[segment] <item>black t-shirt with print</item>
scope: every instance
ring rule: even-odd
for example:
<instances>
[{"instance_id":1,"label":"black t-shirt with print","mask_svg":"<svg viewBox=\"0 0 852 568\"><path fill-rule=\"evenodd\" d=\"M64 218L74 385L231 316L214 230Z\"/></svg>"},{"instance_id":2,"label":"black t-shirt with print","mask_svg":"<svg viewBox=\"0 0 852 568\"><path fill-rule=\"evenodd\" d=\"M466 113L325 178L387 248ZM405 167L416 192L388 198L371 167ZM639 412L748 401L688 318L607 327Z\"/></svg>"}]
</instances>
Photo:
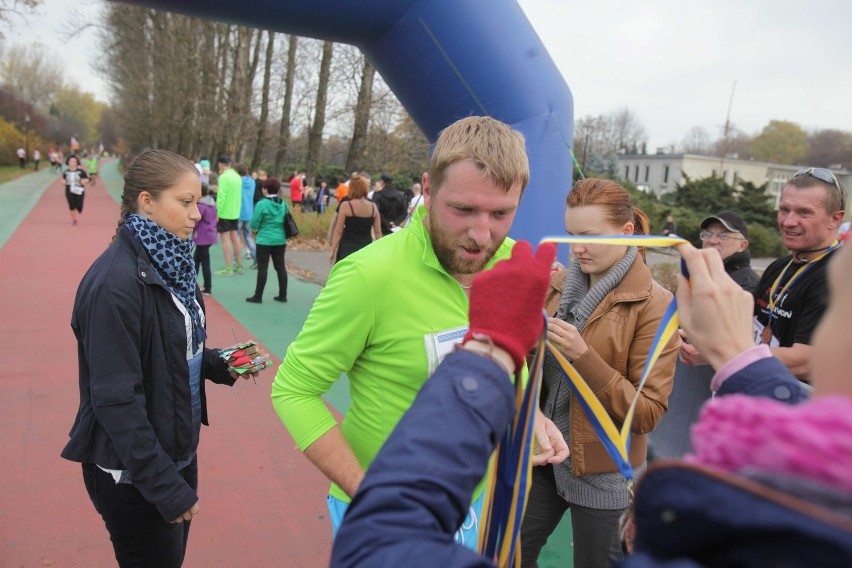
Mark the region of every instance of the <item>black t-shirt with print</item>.
<instances>
[{"instance_id":1,"label":"black t-shirt with print","mask_svg":"<svg viewBox=\"0 0 852 568\"><path fill-rule=\"evenodd\" d=\"M774 310L776 316L772 324L773 335L778 339L781 347L790 347L795 343L810 344L812 335L827 308L828 292L826 268L835 250L806 270L788 290L778 297ZM764 272L754 292L756 301L754 314L762 325L766 325L768 319L768 304L770 289L775 281L791 260L792 254L772 262ZM802 265L793 261L777 288L779 292Z\"/></svg>"}]
</instances>

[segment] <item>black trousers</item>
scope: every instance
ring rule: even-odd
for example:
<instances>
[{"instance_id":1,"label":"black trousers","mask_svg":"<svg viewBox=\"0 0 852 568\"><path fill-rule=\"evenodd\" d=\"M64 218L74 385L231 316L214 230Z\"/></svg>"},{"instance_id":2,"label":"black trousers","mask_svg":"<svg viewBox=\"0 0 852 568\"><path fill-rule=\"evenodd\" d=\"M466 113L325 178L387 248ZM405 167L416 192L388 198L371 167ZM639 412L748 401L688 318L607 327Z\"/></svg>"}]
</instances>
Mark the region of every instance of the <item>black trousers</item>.
<instances>
[{"instance_id":1,"label":"black trousers","mask_svg":"<svg viewBox=\"0 0 852 568\"><path fill-rule=\"evenodd\" d=\"M259 298L262 297L267 280L269 260L272 259L272 263L278 277L279 293L279 297L286 298L288 278L284 259L285 255L286 245L271 246L256 244L256 261L258 266L255 296Z\"/></svg>"},{"instance_id":2,"label":"black trousers","mask_svg":"<svg viewBox=\"0 0 852 568\"><path fill-rule=\"evenodd\" d=\"M194 255L194 259L196 274L201 266L201 273L203 277L203 291L208 293L212 291L212 281L210 255L209 250L212 245L196 245Z\"/></svg>"},{"instance_id":3,"label":"black trousers","mask_svg":"<svg viewBox=\"0 0 852 568\"><path fill-rule=\"evenodd\" d=\"M102 517L110 536L118 563L121 568L178 568L183 564L191 521L174 524L165 521L156 508L144 498L136 487L130 484L115 483L113 477L93 464L82 464L84 483L96 510ZM197 461L193 462L179 472L192 489L197 490L198 482Z\"/></svg>"},{"instance_id":4,"label":"black trousers","mask_svg":"<svg viewBox=\"0 0 852 568\"><path fill-rule=\"evenodd\" d=\"M533 479L521 531L522 563L523 568L536 568L538 557L549 537L560 522L566 510L570 508L573 539L573 567L578 568L606 568L614 562L622 558L621 548L618 536L618 525L623 509L609 510L587 508L567 503L557 492L552 465L533 467Z\"/></svg>"}]
</instances>

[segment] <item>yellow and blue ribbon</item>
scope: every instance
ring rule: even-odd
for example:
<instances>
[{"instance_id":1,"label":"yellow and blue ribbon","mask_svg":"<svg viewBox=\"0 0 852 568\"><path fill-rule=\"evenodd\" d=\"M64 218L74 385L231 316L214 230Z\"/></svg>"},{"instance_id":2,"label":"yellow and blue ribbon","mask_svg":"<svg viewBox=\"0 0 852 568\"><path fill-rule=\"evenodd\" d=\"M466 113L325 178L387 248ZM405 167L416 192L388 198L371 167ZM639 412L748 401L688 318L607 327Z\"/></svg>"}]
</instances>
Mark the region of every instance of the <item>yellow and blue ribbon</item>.
<instances>
[{"instance_id":1,"label":"yellow and blue ribbon","mask_svg":"<svg viewBox=\"0 0 852 568\"><path fill-rule=\"evenodd\" d=\"M478 549L482 555L501 567L519 567L521 560L519 547L521 526L531 481L532 455L535 411L538 406L545 349L556 358L565 377L581 404L595 431L622 474L628 481L634 477L629 458L631 425L641 390L660 354L678 327L676 299L673 299L660 323L633 400L620 430L589 386L571 364L543 334L533 360L529 379L524 389L521 379L515 381L515 395L516 411L513 421L490 461L490 474L485 487ZM622 235L546 236L541 242L603 244L648 247L668 247L688 242L675 236ZM681 263L682 272L688 279L685 264Z\"/></svg>"}]
</instances>

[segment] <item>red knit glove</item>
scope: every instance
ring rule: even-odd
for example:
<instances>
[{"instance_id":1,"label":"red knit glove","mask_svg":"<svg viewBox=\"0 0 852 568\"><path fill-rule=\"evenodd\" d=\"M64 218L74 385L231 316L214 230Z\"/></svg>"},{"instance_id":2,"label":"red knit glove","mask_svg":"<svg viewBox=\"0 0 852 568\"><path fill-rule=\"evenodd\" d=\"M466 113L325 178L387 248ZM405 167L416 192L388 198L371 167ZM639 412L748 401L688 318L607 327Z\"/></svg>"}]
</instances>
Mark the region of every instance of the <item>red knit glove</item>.
<instances>
[{"instance_id":1,"label":"red knit glove","mask_svg":"<svg viewBox=\"0 0 852 568\"><path fill-rule=\"evenodd\" d=\"M490 270L478 274L474 280L471 291L469 313L470 328L462 343L481 335L489 336L494 344L508 352L512 357L518 370L523 367L525 354L530 351L542 333L544 325L543 312L544 303L556 250L555 243L546 243L539 246L536 256L532 256L532 247L527 241L518 241L513 248L511 258L500 261Z\"/></svg>"}]
</instances>

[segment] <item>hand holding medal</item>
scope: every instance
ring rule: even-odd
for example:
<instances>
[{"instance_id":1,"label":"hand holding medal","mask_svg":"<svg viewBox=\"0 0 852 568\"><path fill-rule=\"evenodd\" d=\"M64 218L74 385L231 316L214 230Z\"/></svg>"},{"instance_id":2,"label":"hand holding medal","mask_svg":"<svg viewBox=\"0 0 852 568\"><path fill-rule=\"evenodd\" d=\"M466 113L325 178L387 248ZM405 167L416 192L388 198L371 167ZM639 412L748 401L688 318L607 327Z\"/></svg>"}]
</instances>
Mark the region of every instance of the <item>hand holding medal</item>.
<instances>
[{"instance_id":1,"label":"hand holding medal","mask_svg":"<svg viewBox=\"0 0 852 568\"><path fill-rule=\"evenodd\" d=\"M269 353L262 353L255 341L251 340L250 341L238 344L220 351L220 355L226 363L229 371L234 378L242 377L247 379L250 375L253 378L261 371L271 366L272 364Z\"/></svg>"}]
</instances>

